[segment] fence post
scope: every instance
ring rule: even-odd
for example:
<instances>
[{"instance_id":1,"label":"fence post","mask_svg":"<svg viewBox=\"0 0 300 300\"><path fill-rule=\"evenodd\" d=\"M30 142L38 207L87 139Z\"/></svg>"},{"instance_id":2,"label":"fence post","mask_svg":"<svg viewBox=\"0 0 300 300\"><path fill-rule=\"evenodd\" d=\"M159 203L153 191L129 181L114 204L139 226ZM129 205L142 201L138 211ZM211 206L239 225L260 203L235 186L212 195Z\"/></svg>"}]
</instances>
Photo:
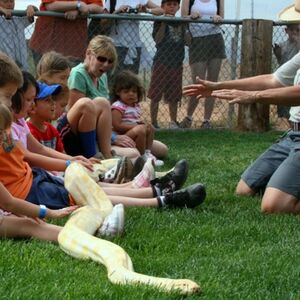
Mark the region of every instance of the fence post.
<instances>
[{"instance_id":1,"label":"fence post","mask_svg":"<svg viewBox=\"0 0 300 300\"><path fill-rule=\"evenodd\" d=\"M247 19L243 21L242 31L241 66L241 78L263 74L271 73L272 47L272 34L273 22L270 20ZM253 131L257 132L269 130L269 105L257 104L251 104L239 105L238 118L238 126L240 130L247 131Z\"/></svg>"}]
</instances>

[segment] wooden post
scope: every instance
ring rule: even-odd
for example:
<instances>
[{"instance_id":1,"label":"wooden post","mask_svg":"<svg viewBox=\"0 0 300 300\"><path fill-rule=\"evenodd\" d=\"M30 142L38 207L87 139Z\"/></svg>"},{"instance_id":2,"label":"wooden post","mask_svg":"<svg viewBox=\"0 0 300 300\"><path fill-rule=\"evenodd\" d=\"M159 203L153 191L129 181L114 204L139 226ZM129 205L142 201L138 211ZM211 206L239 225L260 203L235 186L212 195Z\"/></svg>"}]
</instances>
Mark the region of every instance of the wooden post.
<instances>
[{"instance_id":1,"label":"wooden post","mask_svg":"<svg viewBox=\"0 0 300 300\"><path fill-rule=\"evenodd\" d=\"M271 20L264 20L250 19L243 21L242 33L241 77L242 78L258 75L271 73L272 45L272 30L273 28ZM249 104L239 105L238 118L238 129L245 131L252 131L259 132L269 130L269 105L265 105L256 103L254 104Z\"/></svg>"}]
</instances>

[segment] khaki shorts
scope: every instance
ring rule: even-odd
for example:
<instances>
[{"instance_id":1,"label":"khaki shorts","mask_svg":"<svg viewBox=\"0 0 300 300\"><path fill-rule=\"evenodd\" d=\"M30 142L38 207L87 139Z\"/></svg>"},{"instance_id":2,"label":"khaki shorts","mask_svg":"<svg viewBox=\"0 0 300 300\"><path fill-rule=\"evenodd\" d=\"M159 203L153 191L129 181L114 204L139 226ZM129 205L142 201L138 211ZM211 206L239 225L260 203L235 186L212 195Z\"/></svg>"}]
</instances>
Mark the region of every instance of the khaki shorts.
<instances>
[{"instance_id":1,"label":"khaki shorts","mask_svg":"<svg viewBox=\"0 0 300 300\"><path fill-rule=\"evenodd\" d=\"M274 144L258 158L256 160L253 164L249 166L247 170L240 176L251 189L257 192L263 192L266 187L272 187L294 196L295 198L300 199L300 180L299 182L300 174L300 132L290 131L276 143Z\"/></svg>"}]
</instances>

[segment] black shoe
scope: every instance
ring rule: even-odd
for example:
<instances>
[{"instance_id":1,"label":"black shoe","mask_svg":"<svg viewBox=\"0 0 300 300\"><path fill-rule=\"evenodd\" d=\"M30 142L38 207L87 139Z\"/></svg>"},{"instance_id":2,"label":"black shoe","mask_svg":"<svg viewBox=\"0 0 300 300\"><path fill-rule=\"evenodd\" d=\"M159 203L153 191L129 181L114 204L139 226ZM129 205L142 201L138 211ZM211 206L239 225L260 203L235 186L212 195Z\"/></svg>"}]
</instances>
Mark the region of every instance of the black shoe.
<instances>
[{"instance_id":1,"label":"black shoe","mask_svg":"<svg viewBox=\"0 0 300 300\"><path fill-rule=\"evenodd\" d=\"M165 195L165 203L166 207L172 207L185 208L183 207L189 208L193 208L201 204L204 200L206 196L206 191L204 185L200 184L199 182L188 187Z\"/></svg>"},{"instance_id":2,"label":"black shoe","mask_svg":"<svg viewBox=\"0 0 300 300\"><path fill-rule=\"evenodd\" d=\"M182 159L175 164L174 170L168 173L162 177L161 178L157 178L151 181L151 185L155 186L155 188L160 190L161 191L161 195L165 195L167 193L175 191L181 188L185 182L187 178L188 172L188 164L186 160Z\"/></svg>"}]
</instances>

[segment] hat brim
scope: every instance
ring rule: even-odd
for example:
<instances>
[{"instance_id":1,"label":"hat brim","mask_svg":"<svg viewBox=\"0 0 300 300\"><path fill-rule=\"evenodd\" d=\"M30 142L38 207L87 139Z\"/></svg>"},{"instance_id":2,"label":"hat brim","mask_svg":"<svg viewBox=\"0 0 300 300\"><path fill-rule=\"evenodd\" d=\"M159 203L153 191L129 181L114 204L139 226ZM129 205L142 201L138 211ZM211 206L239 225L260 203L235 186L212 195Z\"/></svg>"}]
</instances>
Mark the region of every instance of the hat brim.
<instances>
[{"instance_id":1,"label":"hat brim","mask_svg":"<svg viewBox=\"0 0 300 300\"><path fill-rule=\"evenodd\" d=\"M54 95L58 94L61 90L61 85L50 85L46 87L42 88L36 98L37 99L43 99L48 97Z\"/></svg>"},{"instance_id":2,"label":"hat brim","mask_svg":"<svg viewBox=\"0 0 300 300\"><path fill-rule=\"evenodd\" d=\"M300 12L296 11L295 9L295 5L291 5L286 8L279 13L279 19L282 21L300 21Z\"/></svg>"}]
</instances>

